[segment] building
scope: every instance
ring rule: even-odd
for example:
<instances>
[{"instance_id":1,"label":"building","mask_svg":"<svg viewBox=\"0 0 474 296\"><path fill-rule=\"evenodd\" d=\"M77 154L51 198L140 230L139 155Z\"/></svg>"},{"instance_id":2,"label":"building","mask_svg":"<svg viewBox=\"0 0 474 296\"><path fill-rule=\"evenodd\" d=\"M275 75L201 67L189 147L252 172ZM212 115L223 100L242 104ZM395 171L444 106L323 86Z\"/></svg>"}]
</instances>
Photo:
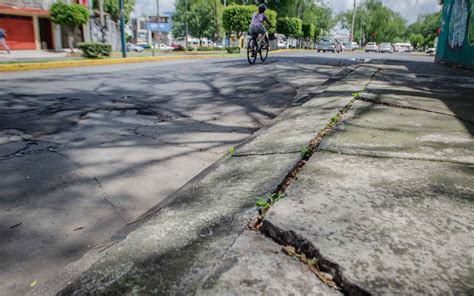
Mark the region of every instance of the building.
<instances>
[{"instance_id":1,"label":"building","mask_svg":"<svg viewBox=\"0 0 474 296\"><path fill-rule=\"evenodd\" d=\"M463 67L474 69L474 5L473 0L439 0L443 4L442 15L442 20L436 55L436 62L458 65L465 66Z\"/></svg>"},{"instance_id":2,"label":"building","mask_svg":"<svg viewBox=\"0 0 474 296\"><path fill-rule=\"evenodd\" d=\"M172 14L168 12L164 12L160 17L159 22L157 16L143 16L137 17L132 19L132 33L133 37L132 39L134 43L144 43L151 44L155 43L158 39L158 32L161 43L169 45L173 42L173 39L171 31L172 27L172 23L171 18Z\"/></svg>"},{"instance_id":3,"label":"building","mask_svg":"<svg viewBox=\"0 0 474 296\"><path fill-rule=\"evenodd\" d=\"M61 30L61 27L51 22L50 17L49 10L51 6L57 0L0 0L0 27L6 30L8 35L7 39L8 43L12 50L54 50L59 51L69 47L65 30ZM86 41L105 41L112 44L114 49L118 47L117 42L119 41L116 24L106 15L106 33L98 27L100 23L98 14L92 10L92 0L63 0L67 3L72 3L81 4L90 9L91 15L90 21L76 31L75 43Z\"/></svg>"}]
</instances>

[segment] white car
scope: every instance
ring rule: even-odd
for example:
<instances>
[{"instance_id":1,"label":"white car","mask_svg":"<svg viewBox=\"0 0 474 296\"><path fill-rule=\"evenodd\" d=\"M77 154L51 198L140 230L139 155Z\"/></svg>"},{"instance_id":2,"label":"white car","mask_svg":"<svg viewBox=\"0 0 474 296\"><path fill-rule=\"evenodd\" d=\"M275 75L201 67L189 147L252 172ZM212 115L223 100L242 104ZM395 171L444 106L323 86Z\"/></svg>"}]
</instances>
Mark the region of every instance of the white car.
<instances>
[{"instance_id":1,"label":"white car","mask_svg":"<svg viewBox=\"0 0 474 296\"><path fill-rule=\"evenodd\" d=\"M358 50L360 48L357 42L352 42L352 49L354 50Z\"/></svg>"},{"instance_id":2,"label":"white car","mask_svg":"<svg viewBox=\"0 0 474 296\"><path fill-rule=\"evenodd\" d=\"M287 44L286 42L282 40L278 40L278 49L283 49L287 48Z\"/></svg>"},{"instance_id":3,"label":"white car","mask_svg":"<svg viewBox=\"0 0 474 296\"><path fill-rule=\"evenodd\" d=\"M389 43L381 43L380 47L379 48L379 52L382 53L394 53L394 50L391 44Z\"/></svg>"},{"instance_id":4,"label":"white car","mask_svg":"<svg viewBox=\"0 0 474 296\"><path fill-rule=\"evenodd\" d=\"M379 50L379 48L375 42L368 42L366 46L365 47L365 52L378 52Z\"/></svg>"},{"instance_id":5,"label":"white car","mask_svg":"<svg viewBox=\"0 0 474 296\"><path fill-rule=\"evenodd\" d=\"M144 47L140 46L136 44L128 44L128 51L141 52L145 51L144 50Z\"/></svg>"},{"instance_id":6,"label":"white car","mask_svg":"<svg viewBox=\"0 0 474 296\"><path fill-rule=\"evenodd\" d=\"M155 49L159 49L158 48L161 50L166 51L170 51L174 50L174 48L170 46L168 46L162 43L158 44L160 45L156 44L154 45Z\"/></svg>"}]
</instances>

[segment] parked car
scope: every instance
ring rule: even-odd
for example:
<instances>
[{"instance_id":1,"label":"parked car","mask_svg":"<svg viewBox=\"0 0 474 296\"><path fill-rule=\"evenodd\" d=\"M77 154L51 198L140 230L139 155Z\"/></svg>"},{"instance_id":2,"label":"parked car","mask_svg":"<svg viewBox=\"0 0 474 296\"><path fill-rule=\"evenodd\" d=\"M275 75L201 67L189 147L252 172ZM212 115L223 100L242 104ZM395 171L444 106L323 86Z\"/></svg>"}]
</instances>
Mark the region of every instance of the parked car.
<instances>
[{"instance_id":1,"label":"parked car","mask_svg":"<svg viewBox=\"0 0 474 296\"><path fill-rule=\"evenodd\" d=\"M425 52L428 54L436 54L436 48L428 48Z\"/></svg>"},{"instance_id":2,"label":"parked car","mask_svg":"<svg viewBox=\"0 0 474 296\"><path fill-rule=\"evenodd\" d=\"M322 37L318 45L317 50L318 52L322 51L324 52L328 51L332 51L334 53L338 52L336 53L342 52L342 46L340 42L335 38L329 37Z\"/></svg>"},{"instance_id":3,"label":"parked car","mask_svg":"<svg viewBox=\"0 0 474 296\"><path fill-rule=\"evenodd\" d=\"M130 53L131 51L136 52L143 52L144 50L144 48L143 47L136 44L129 44L128 43L127 48Z\"/></svg>"},{"instance_id":4,"label":"parked car","mask_svg":"<svg viewBox=\"0 0 474 296\"><path fill-rule=\"evenodd\" d=\"M381 43L379 48L379 52L382 53L394 53L394 50L391 44L389 43Z\"/></svg>"},{"instance_id":5,"label":"parked car","mask_svg":"<svg viewBox=\"0 0 474 296\"><path fill-rule=\"evenodd\" d=\"M395 43L393 44L394 48L394 51L397 52L412 52L413 50L413 46L409 43Z\"/></svg>"},{"instance_id":6,"label":"parked car","mask_svg":"<svg viewBox=\"0 0 474 296\"><path fill-rule=\"evenodd\" d=\"M278 40L278 41L277 45L278 49L286 49L287 47L288 46L286 41L282 40Z\"/></svg>"},{"instance_id":7,"label":"parked car","mask_svg":"<svg viewBox=\"0 0 474 296\"><path fill-rule=\"evenodd\" d=\"M212 41L209 41L208 44L209 47L219 48L220 49L224 47L220 44L216 43Z\"/></svg>"},{"instance_id":8,"label":"parked car","mask_svg":"<svg viewBox=\"0 0 474 296\"><path fill-rule=\"evenodd\" d=\"M375 42L368 42L365 47L365 52L378 52L379 50L379 48Z\"/></svg>"},{"instance_id":9,"label":"parked car","mask_svg":"<svg viewBox=\"0 0 474 296\"><path fill-rule=\"evenodd\" d=\"M355 42L344 42L343 44L344 50L349 50L353 51L359 49L359 45Z\"/></svg>"},{"instance_id":10,"label":"parked car","mask_svg":"<svg viewBox=\"0 0 474 296\"><path fill-rule=\"evenodd\" d=\"M170 51L174 50L174 48L170 46L166 45L162 43L158 44L160 45L156 44L154 45L155 49L159 49L158 48L161 50L166 51Z\"/></svg>"},{"instance_id":11,"label":"parked car","mask_svg":"<svg viewBox=\"0 0 474 296\"><path fill-rule=\"evenodd\" d=\"M146 43L137 43L136 45L141 47L145 49L149 49L151 48L150 44Z\"/></svg>"}]
</instances>

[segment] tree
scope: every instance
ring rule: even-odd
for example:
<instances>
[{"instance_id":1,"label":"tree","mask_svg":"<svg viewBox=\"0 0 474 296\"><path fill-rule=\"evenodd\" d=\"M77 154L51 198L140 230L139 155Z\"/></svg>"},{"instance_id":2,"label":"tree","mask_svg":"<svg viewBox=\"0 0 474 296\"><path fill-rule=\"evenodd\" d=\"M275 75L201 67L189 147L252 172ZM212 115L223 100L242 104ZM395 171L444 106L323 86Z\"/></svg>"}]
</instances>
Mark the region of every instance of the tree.
<instances>
[{"instance_id":1,"label":"tree","mask_svg":"<svg viewBox=\"0 0 474 296\"><path fill-rule=\"evenodd\" d=\"M110 14L112 20L116 22L118 22L120 18L120 11L119 0L104 0L104 11L109 14ZM130 14L133 10L135 5L135 0L124 0L124 13L125 23L127 23L129 19L130 15ZM93 5L94 9L99 10L99 0L93 0Z\"/></svg>"},{"instance_id":2,"label":"tree","mask_svg":"<svg viewBox=\"0 0 474 296\"><path fill-rule=\"evenodd\" d=\"M51 6L50 11L50 17L52 22L61 26L66 32L68 39L69 48L73 53L74 37L74 33L77 28L87 23L89 19L89 11L80 4L71 4L69 5L62 2L56 2Z\"/></svg>"},{"instance_id":3,"label":"tree","mask_svg":"<svg viewBox=\"0 0 474 296\"><path fill-rule=\"evenodd\" d=\"M409 38L410 42L415 49L418 49L423 47L424 39L423 35L421 34L411 34Z\"/></svg>"},{"instance_id":4,"label":"tree","mask_svg":"<svg viewBox=\"0 0 474 296\"><path fill-rule=\"evenodd\" d=\"M302 36L303 35L302 28L302 20L298 18L290 18L286 17L284 18L279 18L277 22L277 32L286 36L289 37L297 38Z\"/></svg>"},{"instance_id":5,"label":"tree","mask_svg":"<svg viewBox=\"0 0 474 296\"><path fill-rule=\"evenodd\" d=\"M441 12L436 12L438 13L434 13L420 16L416 22L408 26L407 32L408 38L412 34L421 34L424 38L422 46L425 47L434 47L434 41L438 35L438 29L441 23Z\"/></svg>"},{"instance_id":6,"label":"tree","mask_svg":"<svg viewBox=\"0 0 474 296\"><path fill-rule=\"evenodd\" d=\"M303 36L306 42L307 43L310 41L315 39L316 37L316 29L315 25L306 23L302 25L302 30ZM308 44L305 46L309 48Z\"/></svg>"},{"instance_id":7,"label":"tree","mask_svg":"<svg viewBox=\"0 0 474 296\"><path fill-rule=\"evenodd\" d=\"M251 22L253 13L255 13L257 9L256 6L246 5L231 5L224 10L223 17L223 26L227 33L235 32L239 39L243 33L248 31L249 26Z\"/></svg>"},{"instance_id":8,"label":"tree","mask_svg":"<svg viewBox=\"0 0 474 296\"><path fill-rule=\"evenodd\" d=\"M404 36L406 31L406 20L403 19L400 14L384 6L380 0L368 0L357 8L354 34L355 40L360 39L364 41L387 42L393 42L396 37L400 38ZM351 28L353 10L349 10L338 16L338 20L347 28Z\"/></svg>"}]
</instances>

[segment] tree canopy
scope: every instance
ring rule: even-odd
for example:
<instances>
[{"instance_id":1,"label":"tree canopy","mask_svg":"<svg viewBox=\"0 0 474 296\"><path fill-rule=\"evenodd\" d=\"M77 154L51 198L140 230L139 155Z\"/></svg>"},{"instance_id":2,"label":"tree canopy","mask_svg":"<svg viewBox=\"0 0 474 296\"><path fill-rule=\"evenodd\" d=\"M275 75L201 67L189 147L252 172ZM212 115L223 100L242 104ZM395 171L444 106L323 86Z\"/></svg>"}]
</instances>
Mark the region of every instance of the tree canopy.
<instances>
[{"instance_id":1,"label":"tree canopy","mask_svg":"<svg viewBox=\"0 0 474 296\"><path fill-rule=\"evenodd\" d=\"M71 52L73 52L74 32L78 27L83 25L87 23L89 19L89 12L86 8L79 4L66 4L60 1L53 4L50 9L50 18L53 23L60 25L64 28L66 33L68 37L68 41Z\"/></svg>"},{"instance_id":2,"label":"tree canopy","mask_svg":"<svg viewBox=\"0 0 474 296\"><path fill-rule=\"evenodd\" d=\"M438 35L438 28L440 27L441 19L441 12L436 12L438 13L434 13L420 16L416 22L408 26L407 33L410 34L419 34L423 37L423 41L421 45L424 47L434 47L434 41Z\"/></svg>"},{"instance_id":3,"label":"tree canopy","mask_svg":"<svg viewBox=\"0 0 474 296\"><path fill-rule=\"evenodd\" d=\"M406 20L402 18L400 14L383 5L383 3L379 0L368 0L357 8L354 35L354 40L362 40L363 43L370 41L374 41L378 43L383 42L393 42L395 38L399 38L405 36L406 32ZM339 15L338 20L347 28L351 30L353 10L349 10Z\"/></svg>"},{"instance_id":4,"label":"tree canopy","mask_svg":"<svg viewBox=\"0 0 474 296\"><path fill-rule=\"evenodd\" d=\"M289 37L297 38L303 36L302 25L303 23L301 19L293 17L294 18L285 17L283 18L279 18L277 22L277 32L281 34L283 34Z\"/></svg>"}]
</instances>

